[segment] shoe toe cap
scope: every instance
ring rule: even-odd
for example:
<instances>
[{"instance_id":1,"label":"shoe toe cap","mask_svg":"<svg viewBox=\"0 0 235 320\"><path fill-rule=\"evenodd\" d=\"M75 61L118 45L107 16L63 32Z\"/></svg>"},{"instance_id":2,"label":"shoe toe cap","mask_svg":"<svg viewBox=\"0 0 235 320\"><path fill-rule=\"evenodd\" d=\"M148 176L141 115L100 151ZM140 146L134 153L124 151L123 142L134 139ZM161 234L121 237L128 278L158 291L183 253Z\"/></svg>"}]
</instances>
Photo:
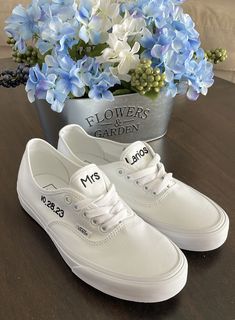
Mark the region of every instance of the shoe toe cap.
<instances>
[{"instance_id":1,"label":"shoe toe cap","mask_svg":"<svg viewBox=\"0 0 235 320\"><path fill-rule=\"evenodd\" d=\"M184 249L202 251L211 250L216 248L223 244L227 237L229 226L229 218L223 209L213 201L204 195L192 188L181 182L177 182L176 186L158 206L158 211L162 213L158 217L159 219L155 225L159 227L161 231L165 233L175 241L179 247Z\"/></svg>"},{"instance_id":2,"label":"shoe toe cap","mask_svg":"<svg viewBox=\"0 0 235 320\"><path fill-rule=\"evenodd\" d=\"M159 209L162 213L161 218L162 222L166 225L173 226L177 229L186 231L191 232L210 232L220 228L220 226L224 224L225 219L227 219L227 216L223 209L219 206L213 201L204 195L192 188L183 183L179 182L178 181L177 185L159 205Z\"/></svg>"}]
</instances>

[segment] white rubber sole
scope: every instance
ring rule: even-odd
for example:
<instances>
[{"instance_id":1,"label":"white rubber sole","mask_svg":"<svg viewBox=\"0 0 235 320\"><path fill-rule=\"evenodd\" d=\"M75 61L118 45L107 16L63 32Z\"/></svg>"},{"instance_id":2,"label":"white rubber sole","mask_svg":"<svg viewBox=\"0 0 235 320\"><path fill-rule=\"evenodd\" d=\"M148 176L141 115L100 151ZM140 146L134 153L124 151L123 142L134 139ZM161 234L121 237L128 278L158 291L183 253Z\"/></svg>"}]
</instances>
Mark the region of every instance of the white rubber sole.
<instances>
[{"instance_id":1,"label":"white rubber sole","mask_svg":"<svg viewBox=\"0 0 235 320\"><path fill-rule=\"evenodd\" d=\"M228 235L229 225L229 221L227 216L226 216L223 224L216 230L207 233L183 234L179 235L170 233L168 232L167 236L171 238L181 249L192 251L199 251L201 252L214 250L222 246L226 240Z\"/></svg>"},{"instance_id":2,"label":"white rubber sole","mask_svg":"<svg viewBox=\"0 0 235 320\"><path fill-rule=\"evenodd\" d=\"M181 253L181 260L176 271L166 278L161 280L152 282L136 281L117 278L101 272L75 260L68 252L65 252L61 245L55 239L51 231L46 228L43 224L37 213L28 205L18 193L19 200L24 210L45 230L55 245L67 265L71 268L72 272L82 280L93 287L109 295L122 299L136 302L153 303L170 299L181 291L185 285L187 280L187 275L188 265L185 256Z\"/></svg>"},{"instance_id":3,"label":"white rubber sole","mask_svg":"<svg viewBox=\"0 0 235 320\"><path fill-rule=\"evenodd\" d=\"M153 226L158 230L164 234L169 238L181 249L191 251L199 251L201 252L214 250L218 248L223 245L227 238L229 229L229 220L227 214L223 212L223 221L220 226L216 229L210 232L192 233L175 232L165 228L159 225L154 224L143 217L144 220Z\"/></svg>"}]
</instances>

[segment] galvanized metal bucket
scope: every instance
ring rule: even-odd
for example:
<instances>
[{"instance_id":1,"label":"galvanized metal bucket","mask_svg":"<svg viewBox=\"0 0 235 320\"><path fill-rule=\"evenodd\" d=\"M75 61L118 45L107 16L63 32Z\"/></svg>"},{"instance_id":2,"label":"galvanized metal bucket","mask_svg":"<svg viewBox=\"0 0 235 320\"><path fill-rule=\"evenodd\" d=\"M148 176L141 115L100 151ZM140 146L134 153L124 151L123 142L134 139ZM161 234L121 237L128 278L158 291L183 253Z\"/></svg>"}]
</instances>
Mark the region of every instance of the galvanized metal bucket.
<instances>
[{"instance_id":1,"label":"galvanized metal bucket","mask_svg":"<svg viewBox=\"0 0 235 320\"><path fill-rule=\"evenodd\" d=\"M55 146L57 145L59 129L68 124L75 123L80 125L90 134L94 136L101 137L124 143L129 143L137 140L148 141L162 137L166 133L173 105L173 99L165 96L164 94L160 94L158 98L154 101L148 98L143 97L136 93L126 95L116 96L114 101L96 101L89 99L72 99L67 101L62 112L58 113L52 111L49 104L43 100L36 100L36 106L44 132L46 140Z\"/></svg>"}]
</instances>

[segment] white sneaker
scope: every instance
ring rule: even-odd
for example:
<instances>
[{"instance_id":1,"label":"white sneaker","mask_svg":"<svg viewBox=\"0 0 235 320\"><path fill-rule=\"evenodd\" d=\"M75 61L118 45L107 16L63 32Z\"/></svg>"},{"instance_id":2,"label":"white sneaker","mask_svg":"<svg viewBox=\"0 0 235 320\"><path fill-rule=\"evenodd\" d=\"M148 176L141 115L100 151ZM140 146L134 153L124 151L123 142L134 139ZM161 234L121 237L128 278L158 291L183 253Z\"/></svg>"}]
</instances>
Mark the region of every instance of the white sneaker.
<instances>
[{"instance_id":1,"label":"white sneaker","mask_svg":"<svg viewBox=\"0 0 235 320\"><path fill-rule=\"evenodd\" d=\"M98 167L92 164L83 168L67 159L45 141L38 139L32 139L27 145L19 170L17 185L17 190L20 202L23 207L33 219L35 219L48 234L65 261L76 275L90 285L110 295L123 299L141 302L156 302L168 299L177 294L185 286L187 275L187 262L185 256L168 238L138 217L121 199L116 192L114 187Z\"/></svg>"},{"instance_id":2,"label":"white sneaker","mask_svg":"<svg viewBox=\"0 0 235 320\"><path fill-rule=\"evenodd\" d=\"M120 195L134 211L146 221L168 236L171 239L182 249L197 251L204 251L216 249L224 243L227 237L229 226L229 219L225 212L215 203L207 197L185 184L172 177L172 173L166 173L163 165L160 161L160 156L154 152L152 148L146 143L139 141L129 145L122 144L108 140L89 136L82 128L77 125L68 125L61 130L59 136L58 150L65 154L69 158L82 165L88 162L97 163L115 185L117 190Z\"/></svg>"}]
</instances>

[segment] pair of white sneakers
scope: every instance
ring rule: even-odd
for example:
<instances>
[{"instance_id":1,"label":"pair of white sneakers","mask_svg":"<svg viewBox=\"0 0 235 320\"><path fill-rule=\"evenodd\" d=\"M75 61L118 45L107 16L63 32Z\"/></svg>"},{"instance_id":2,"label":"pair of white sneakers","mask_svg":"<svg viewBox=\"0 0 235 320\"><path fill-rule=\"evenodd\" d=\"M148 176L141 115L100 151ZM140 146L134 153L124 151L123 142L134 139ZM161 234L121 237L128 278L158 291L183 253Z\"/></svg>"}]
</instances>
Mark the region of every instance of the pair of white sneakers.
<instances>
[{"instance_id":1,"label":"pair of white sneakers","mask_svg":"<svg viewBox=\"0 0 235 320\"><path fill-rule=\"evenodd\" d=\"M32 139L28 143L20 165L17 184L17 190L20 202L29 215L35 219L49 235L65 261L76 275L87 283L105 293L123 299L141 302L159 302L170 298L177 294L186 284L188 267L187 260L180 249L199 251L212 250L222 245L228 236L229 220L225 212L211 200L197 191L172 177L172 173L166 173L160 158L147 143L141 142L125 145L100 138L90 137L79 125L68 125L61 130L59 136L58 151L42 139Z\"/></svg>"}]
</instances>

